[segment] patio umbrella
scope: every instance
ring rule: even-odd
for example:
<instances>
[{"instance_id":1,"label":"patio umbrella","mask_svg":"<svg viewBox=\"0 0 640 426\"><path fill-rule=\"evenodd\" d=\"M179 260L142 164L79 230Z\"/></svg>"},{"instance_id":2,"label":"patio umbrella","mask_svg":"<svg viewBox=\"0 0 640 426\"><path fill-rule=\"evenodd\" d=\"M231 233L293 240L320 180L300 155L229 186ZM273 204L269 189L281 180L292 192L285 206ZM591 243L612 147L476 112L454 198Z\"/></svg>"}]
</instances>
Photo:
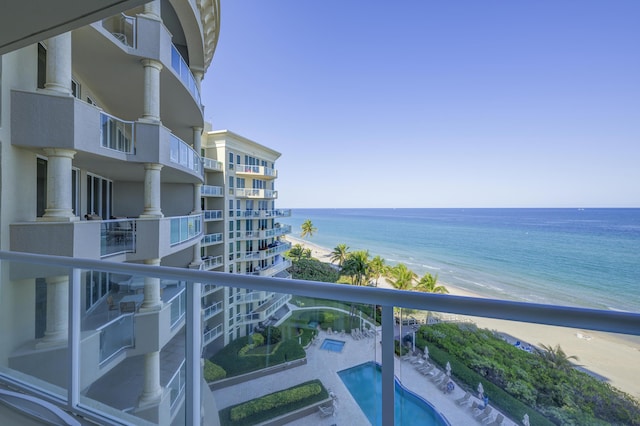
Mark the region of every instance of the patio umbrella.
<instances>
[{"instance_id":1,"label":"patio umbrella","mask_svg":"<svg viewBox=\"0 0 640 426\"><path fill-rule=\"evenodd\" d=\"M425 344L424 351L424 358L426 361L429 357L429 351L427 346Z\"/></svg>"},{"instance_id":2,"label":"patio umbrella","mask_svg":"<svg viewBox=\"0 0 640 426\"><path fill-rule=\"evenodd\" d=\"M529 418L528 414L525 414L522 420L523 425L526 426L530 426Z\"/></svg>"},{"instance_id":3,"label":"patio umbrella","mask_svg":"<svg viewBox=\"0 0 640 426\"><path fill-rule=\"evenodd\" d=\"M451 366L449 361L447 361L446 366L446 372L447 376L450 376L451 374Z\"/></svg>"},{"instance_id":4,"label":"patio umbrella","mask_svg":"<svg viewBox=\"0 0 640 426\"><path fill-rule=\"evenodd\" d=\"M480 399L483 399L484 393L484 389L482 384L480 382L477 388L477 389L479 396Z\"/></svg>"}]
</instances>

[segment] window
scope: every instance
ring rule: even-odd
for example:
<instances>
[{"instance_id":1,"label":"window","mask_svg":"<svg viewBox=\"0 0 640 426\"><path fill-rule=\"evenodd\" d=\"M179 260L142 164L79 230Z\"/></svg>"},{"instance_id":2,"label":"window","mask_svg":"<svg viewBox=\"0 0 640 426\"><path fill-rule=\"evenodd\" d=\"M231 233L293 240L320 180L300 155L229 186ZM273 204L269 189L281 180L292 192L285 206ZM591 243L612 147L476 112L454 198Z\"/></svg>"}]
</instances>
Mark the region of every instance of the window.
<instances>
[{"instance_id":1,"label":"window","mask_svg":"<svg viewBox=\"0 0 640 426\"><path fill-rule=\"evenodd\" d=\"M79 176L80 174L78 169L74 168L72 171L72 211L77 217L80 213L80 197L78 196L79 192Z\"/></svg>"},{"instance_id":2,"label":"window","mask_svg":"<svg viewBox=\"0 0 640 426\"><path fill-rule=\"evenodd\" d=\"M229 155L229 167L227 167L231 170L233 170L234 154L230 152Z\"/></svg>"},{"instance_id":3,"label":"window","mask_svg":"<svg viewBox=\"0 0 640 426\"><path fill-rule=\"evenodd\" d=\"M91 105L97 106L96 102L91 98L87 96L87 102L90 106Z\"/></svg>"},{"instance_id":4,"label":"window","mask_svg":"<svg viewBox=\"0 0 640 426\"><path fill-rule=\"evenodd\" d=\"M45 213L47 197L47 167L48 163L46 159L41 158L37 158L37 177L36 184L37 188L36 213L36 217L42 217Z\"/></svg>"},{"instance_id":5,"label":"window","mask_svg":"<svg viewBox=\"0 0 640 426\"><path fill-rule=\"evenodd\" d=\"M37 66L37 88L41 89L45 89L46 79L46 49L42 43L38 43L38 50L37 55L38 53Z\"/></svg>"},{"instance_id":6,"label":"window","mask_svg":"<svg viewBox=\"0 0 640 426\"><path fill-rule=\"evenodd\" d=\"M240 161L241 158L239 154L236 156L236 163L239 164L241 163L241 159Z\"/></svg>"},{"instance_id":7,"label":"window","mask_svg":"<svg viewBox=\"0 0 640 426\"><path fill-rule=\"evenodd\" d=\"M236 178L236 187L241 189L245 188L245 179L243 178Z\"/></svg>"},{"instance_id":8,"label":"window","mask_svg":"<svg viewBox=\"0 0 640 426\"><path fill-rule=\"evenodd\" d=\"M229 176L228 179L229 184L228 184L230 188L233 188L234 186L234 178L233 176Z\"/></svg>"},{"instance_id":9,"label":"window","mask_svg":"<svg viewBox=\"0 0 640 426\"><path fill-rule=\"evenodd\" d=\"M109 278L109 273L105 272L90 271L85 274L85 310L88 311L99 302L100 302L102 298L108 294L111 288L111 284Z\"/></svg>"},{"instance_id":10,"label":"window","mask_svg":"<svg viewBox=\"0 0 640 426\"><path fill-rule=\"evenodd\" d=\"M246 200L246 209L250 211L253 210L253 200Z\"/></svg>"},{"instance_id":11,"label":"window","mask_svg":"<svg viewBox=\"0 0 640 426\"><path fill-rule=\"evenodd\" d=\"M107 219L111 217L112 207L112 181L103 178L95 175L87 174L87 214L96 214L104 219Z\"/></svg>"},{"instance_id":12,"label":"window","mask_svg":"<svg viewBox=\"0 0 640 426\"><path fill-rule=\"evenodd\" d=\"M81 99L81 87L79 83L72 79L71 84L71 88L72 94L75 98L80 99Z\"/></svg>"}]
</instances>

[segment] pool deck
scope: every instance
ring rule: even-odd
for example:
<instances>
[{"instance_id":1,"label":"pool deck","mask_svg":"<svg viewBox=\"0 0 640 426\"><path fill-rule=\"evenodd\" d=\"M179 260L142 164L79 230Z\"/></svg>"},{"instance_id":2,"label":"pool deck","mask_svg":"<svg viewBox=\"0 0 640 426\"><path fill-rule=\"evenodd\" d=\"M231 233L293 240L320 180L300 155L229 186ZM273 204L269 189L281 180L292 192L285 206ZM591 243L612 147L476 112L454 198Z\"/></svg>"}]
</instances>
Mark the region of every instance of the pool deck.
<instances>
[{"instance_id":1,"label":"pool deck","mask_svg":"<svg viewBox=\"0 0 640 426\"><path fill-rule=\"evenodd\" d=\"M272 375L253 380L249 382L232 386L213 392L219 409L299 384L307 380L320 379L326 387L338 397L334 416L322 417L317 413L287 424L294 426L366 425L370 423L337 374L341 370L370 361L381 363L381 349L378 338L371 337L355 341L350 335L331 334L321 331L316 344L309 347L307 351L307 364ZM456 399L463 397L466 393L457 386L451 394L445 394L430 380L418 372L412 364L395 357L395 374L405 387L428 401L453 425L481 425L468 407L462 407L456 403ZM325 337L346 342L341 353L319 349ZM518 425L505 417L504 426ZM495 416L496 411L494 406L492 421Z\"/></svg>"}]
</instances>

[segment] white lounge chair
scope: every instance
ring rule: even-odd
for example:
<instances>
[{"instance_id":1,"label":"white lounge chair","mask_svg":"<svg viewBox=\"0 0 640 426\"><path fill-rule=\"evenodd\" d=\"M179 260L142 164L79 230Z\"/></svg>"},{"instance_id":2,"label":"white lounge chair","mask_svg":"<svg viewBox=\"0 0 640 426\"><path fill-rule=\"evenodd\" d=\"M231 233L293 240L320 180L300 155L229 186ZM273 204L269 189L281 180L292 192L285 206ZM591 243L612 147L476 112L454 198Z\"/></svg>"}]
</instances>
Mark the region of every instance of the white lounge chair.
<instances>
[{"instance_id":1,"label":"white lounge chair","mask_svg":"<svg viewBox=\"0 0 640 426\"><path fill-rule=\"evenodd\" d=\"M485 424L488 426L502 426L504 421L504 417L503 414L499 413L496 417L496 419L491 422Z\"/></svg>"},{"instance_id":2,"label":"white lounge chair","mask_svg":"<svg viewBox=\"0 0 640 426\"><path fill-rule=\"evenodd\" d=\"M326 407L320 406L318 406L319 412L321 417L327 417L332 415L335 413L335 409L333 405L330 405Z\"/></svg>"},{"instance_id":3,"label":"white lounge chair","mask_svg":"<svg viewBox=\"0 0 640 426\"><path fill-rule=\"evenodd\" d=\"M471 396L469 392L466 392L464 396L460 398L456 399L456 403L459 405L463 406L471 403Z\"/></svg>"},{"instance_id":4,"label":"white lounge chair","mask_svg":"<svg viewBox=\"0 0 640 426\"><path fill-rule=\"evenodd\" d=\"M485 408L475 415L476 419L482 423L491 417L493 413L492 412L492 407L488 406L485 407Z\"/></svg>"}]
</instances>

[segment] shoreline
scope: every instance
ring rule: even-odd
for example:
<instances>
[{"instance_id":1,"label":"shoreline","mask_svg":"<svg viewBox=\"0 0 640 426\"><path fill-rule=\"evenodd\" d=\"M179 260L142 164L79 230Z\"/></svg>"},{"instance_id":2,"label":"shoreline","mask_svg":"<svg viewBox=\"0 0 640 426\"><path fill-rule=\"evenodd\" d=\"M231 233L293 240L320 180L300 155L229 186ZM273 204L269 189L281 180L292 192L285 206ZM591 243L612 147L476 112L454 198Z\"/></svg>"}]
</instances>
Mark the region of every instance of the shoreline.
<instances>
[{"instance_id":1,"label":"shoreline","mask_svg":"<svg viewBox=\"0 0 640 426\"><path fill-rule=\"evenodd\" d=\"M637 382L640 377L640 336L629 336L590 330L495 319L482 317L474 317L452 314L458 320L470 320L479 327L495 331L534 346L542 344L553 346L560 345L567 355L574 355L578 357L578 368L589 373L593 376L605 381L620 390L627 393L635 398L640 400L640 387ZM329 261L331 250L295 236L288 235L284 237L294 245L299 244L311 250L312 256L322 262L333 263ZM483 298L488 298L481 294L457 287L445 282L438 281L449 290L449 295ZM381 277L378 287L393 288Z\"/></svg>"}]
</instances>

